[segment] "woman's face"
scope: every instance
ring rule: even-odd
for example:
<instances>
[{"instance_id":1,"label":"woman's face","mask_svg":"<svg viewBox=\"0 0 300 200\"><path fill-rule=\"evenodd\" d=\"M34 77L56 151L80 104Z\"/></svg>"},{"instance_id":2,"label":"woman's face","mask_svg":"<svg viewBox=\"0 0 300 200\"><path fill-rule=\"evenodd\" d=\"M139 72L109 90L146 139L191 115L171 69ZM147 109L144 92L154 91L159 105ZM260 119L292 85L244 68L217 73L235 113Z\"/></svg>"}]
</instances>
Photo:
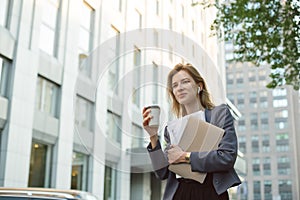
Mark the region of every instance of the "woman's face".
<instances>
[{"instance_id":1,"label":"woman's face","mask_svg":"<svg viewBox=\"0 0 300 200\"><path fill-rule=\"evenodd\" d=\"M179 103L183 105L187 105L195 103L197 103L198 99L198 92L197 94L198 87L193 79L186 71L182 70L181 70L174 75L172 79L172 87L173 93L176 99Z\"/></svg>"}]
</instances>

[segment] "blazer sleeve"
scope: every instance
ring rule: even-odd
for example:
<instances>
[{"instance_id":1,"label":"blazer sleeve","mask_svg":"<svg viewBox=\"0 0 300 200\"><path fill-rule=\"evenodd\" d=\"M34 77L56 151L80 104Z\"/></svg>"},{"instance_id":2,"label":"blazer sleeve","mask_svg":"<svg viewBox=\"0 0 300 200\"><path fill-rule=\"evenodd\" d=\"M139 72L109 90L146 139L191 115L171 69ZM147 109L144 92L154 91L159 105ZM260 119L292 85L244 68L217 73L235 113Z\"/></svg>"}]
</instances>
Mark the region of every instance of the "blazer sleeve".
<instances>
[{"instance_id":1,"label":"blazer sleeve","mask_svg":"<svg viewBox=\"0 0 300 200\"><path fill-rule=\"evenodd\" d=\"M147 146L147 149L151 160L155 175L162 180L167 179L169 174L169 170L168 167L169 165L167 157L167 151L170 147L170 139L169 134L166 126L164 133L164 137L165 141L167 144L167 146L163 152L160 141L158 139L158 142L155 148L152 148L151 143Z\"/></svg>"},{"instance_id":2,"label":"blazer sleeve","mask_svg":"<svg viewBox=\"0 0 300 200\"><path fill-rule=\"evenodd\" d=\"M220 142L217 150L213 150L208 152L191 152L190 161L191 159L191 167L192 171L203 172L218 172L227 171L233 168L236 160L237 154L237 147L238 149L236 133L234 126L234 120L231 114L227 105L223 104L213 109L217 109L212 111L211 123L225 130L223 137Z\"/></svg>"}]
</instances>

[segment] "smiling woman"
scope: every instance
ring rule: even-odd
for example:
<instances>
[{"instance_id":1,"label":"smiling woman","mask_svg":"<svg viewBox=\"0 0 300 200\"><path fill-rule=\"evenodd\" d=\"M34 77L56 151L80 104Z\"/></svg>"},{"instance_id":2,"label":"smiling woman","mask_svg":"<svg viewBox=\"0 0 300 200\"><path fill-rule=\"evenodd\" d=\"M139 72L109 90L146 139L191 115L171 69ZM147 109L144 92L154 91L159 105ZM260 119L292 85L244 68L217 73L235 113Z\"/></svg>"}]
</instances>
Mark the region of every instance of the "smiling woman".
<instances>
[{"instance_id":1,"label":"smiling woman","mask_svg":"<svg viewBox=\"0 0 300 200\"><path fill-rule=\"evenodd\" d=\"M190 64L177 64L170 72L168 76L167 90L170 98L174 114L179 118L194 116L199 116L199 120L206 121L225 130L224 134L219 144L217 149L205 152L201 151L190 152L182 148L177 144L170 140L177 130L169 132L168 125L166 126L164 134L166 147L163 152L158 136L158 128L149 126L150 121L154 118L151 114L151 110L146 107L143 110L143 125L150 137L150 143L147 148L149 153L156 176L162 179L168 179L163 199L166 200L175 200L180 199L191 200L196 199L225 200L229 199L227 189L241 183L233 167L237 156L237 140L232 117L227 105L223 104L218 106L214 106L207 89L205 81L195 67ZM175 164L181 164L190 165L189 168L185 168L186 172L207 173L206 179L202 183L180 175L172 171L169 166ZM196 134L200 134L205 130L200 130ZM200 143L195 140L190 143Z\"/></svg>"}]
</instances>

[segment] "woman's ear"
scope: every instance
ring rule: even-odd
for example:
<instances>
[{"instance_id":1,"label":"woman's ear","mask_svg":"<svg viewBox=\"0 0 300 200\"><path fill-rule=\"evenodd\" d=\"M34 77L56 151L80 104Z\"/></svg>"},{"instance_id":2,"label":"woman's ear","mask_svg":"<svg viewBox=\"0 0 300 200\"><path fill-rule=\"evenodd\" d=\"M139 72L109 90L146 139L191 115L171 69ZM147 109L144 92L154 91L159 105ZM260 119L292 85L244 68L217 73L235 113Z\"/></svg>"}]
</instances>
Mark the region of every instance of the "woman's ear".
<instances>
[{"instance_id":1,"label":"woman's ear","mask_svg":"<svg viewBox=\"0 0 300 200\"><path fill-rule=\"evenodd\" d=\"M201 89L198 85L197 93L200 94L201 90Z\"/></svg>"},{"instance_id":2,"label":"woman's ear","mask_svg":"<svg viewBox=\"0 0 300 200\"><path fill-rule=\"evenodd\" d=\"M200 89L201 92L203 88L203 83L200 82L198 85L198 86ZM199 92L199 89L198 90Z\"/></svg>"}]
</instances>

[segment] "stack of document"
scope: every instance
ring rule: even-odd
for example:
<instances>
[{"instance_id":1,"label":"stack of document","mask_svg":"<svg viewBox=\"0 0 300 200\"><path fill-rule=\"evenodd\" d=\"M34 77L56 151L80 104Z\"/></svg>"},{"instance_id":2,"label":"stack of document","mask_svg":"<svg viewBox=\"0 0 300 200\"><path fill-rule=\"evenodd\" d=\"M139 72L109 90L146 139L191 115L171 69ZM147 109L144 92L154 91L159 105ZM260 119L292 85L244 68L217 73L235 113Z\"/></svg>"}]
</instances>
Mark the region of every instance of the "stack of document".
<instances>
[{"instance_id":1,"label":"stack of document","mask_svg":"<svg viewBox=\"0 0 300 200\"><path fill-rule=\"evenodd\" d=\"M204 121L196 115L192 115L181 119L175 122L170 123L170 128L168 125L168 129L170 136L171 144L177 144L183 151L190 152L208 152L217 149L218 145L224 134L224 130L218 127ZM203 183L205 179L207 173L193 172L191 170L191 165L187 163L180 163L178 164L173 164L169 165L169 169L175 173L183 177L195 180L201 183Z\"/></svg>"}]
</instances>

